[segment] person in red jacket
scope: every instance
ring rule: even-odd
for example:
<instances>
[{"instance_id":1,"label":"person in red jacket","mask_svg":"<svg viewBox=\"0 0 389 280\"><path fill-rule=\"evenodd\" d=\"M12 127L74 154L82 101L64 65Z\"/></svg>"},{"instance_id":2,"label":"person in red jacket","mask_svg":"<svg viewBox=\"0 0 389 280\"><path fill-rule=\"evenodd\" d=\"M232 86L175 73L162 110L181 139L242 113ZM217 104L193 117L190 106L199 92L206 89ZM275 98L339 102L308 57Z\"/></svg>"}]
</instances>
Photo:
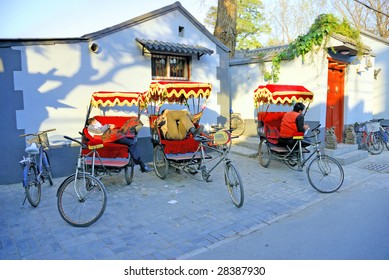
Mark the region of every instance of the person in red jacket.
<instances>
[{"instance_id":1,"label":"person in red jacket","mask_svg":"<svg viewBox=\"0 0 389 280\"><path fill-rule=\"evenodd\" d=\"M305 133L309 128L308 124L304 124L304 117L302 113L305 108L305 104L299 102L294 105L293 110L289 112L285 113L281 122L279 137L280 136L281 143L284 143L290 145L295 143L292 138L298 132ZM304 138L303 147L309 145L309 141Z\"/></svg>"}]
</instances>

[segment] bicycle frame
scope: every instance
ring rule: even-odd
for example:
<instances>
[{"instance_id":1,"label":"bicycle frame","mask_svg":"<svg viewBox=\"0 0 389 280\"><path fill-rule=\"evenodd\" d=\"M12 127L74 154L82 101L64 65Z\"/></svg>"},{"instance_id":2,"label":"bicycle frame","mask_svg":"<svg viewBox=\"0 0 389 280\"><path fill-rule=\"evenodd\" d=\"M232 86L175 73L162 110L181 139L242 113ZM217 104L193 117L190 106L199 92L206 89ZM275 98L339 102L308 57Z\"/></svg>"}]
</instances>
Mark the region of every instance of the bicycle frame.
<instances>
[{"instance_id":1,"label":"bicycle frame","mask_svg":"<svg viewBox=\"0 0 389 280\"><path fill-rule=\"evenodd\" d=\"M319 133L317 130L319 126L311 130L315 133L314 134L315 142L310 145L312 147L313 151L305 158L303 156L303 149L302 142L305 138L302 136L296 136L292 139L297 140L294 144L292 148L290 148L286 146L289 150L288 154L280 155L278 158L283 161L288 160L293 153L297 151L298 153L298 158L297 163L300 168L303 168L310 159L315 155L320 158L322 155L320 147L321 143L322 142L318 139L318 135Z\"/></svg>"},{"instance_id":2,"label":"bicycle frame","mask_svg":"<svg viewBox=\"0 0 389 280\"><path fill-rule=\"evenodd\" d=\"M199 145L197 149L190 160L189 161L188 165L192 164L196 161L195 158L196 155L199 151L201 154L201 161L198 169L201 170L203 179L205 178L205 181L207 181L211 172L224 160L226 165L230 160L228 156L230 150L231 144L231 140L229 141L228 146L223 145L221 146L217 145L215 146L211 146L206 143L208 143L214 141L211 139L209 139L203 136L196 136L194 139L197 141L199 141ZM207 167L206 159L206 155L205 150L208 149L217 152L218 154L218 160L209 170Z\"/></svg>"},{"instance_id":3,"label":"bicycle frame","mask_svg":"<svg viewBox=\"0 0 389 280\"><path fill-rule=\"evenodd\" d=\"M78 156L76 169L75 174L75 178L78 178L79 173L83 174L84 173L89 174L94 177L95 177L95 169L96 153L101 165L108 174L109 174L109 172L105 167L101 158L96 149L101 147L101 145L97 145L93 147L92 148L89 153L88 153L84 155L82 153L82 149L87 147L86 145L75 139L65 136L63 137L67 139L76 142L81 145L80 146L80 151ZM85 196L82 194L77 186L77 180L75 180L73 186L74 184L74 189L77 196L79 200L84 200ZM92 155L91 173L87 171L88 164L86 162L86 158L90 156Z\"/></svg>"}]
</instances>

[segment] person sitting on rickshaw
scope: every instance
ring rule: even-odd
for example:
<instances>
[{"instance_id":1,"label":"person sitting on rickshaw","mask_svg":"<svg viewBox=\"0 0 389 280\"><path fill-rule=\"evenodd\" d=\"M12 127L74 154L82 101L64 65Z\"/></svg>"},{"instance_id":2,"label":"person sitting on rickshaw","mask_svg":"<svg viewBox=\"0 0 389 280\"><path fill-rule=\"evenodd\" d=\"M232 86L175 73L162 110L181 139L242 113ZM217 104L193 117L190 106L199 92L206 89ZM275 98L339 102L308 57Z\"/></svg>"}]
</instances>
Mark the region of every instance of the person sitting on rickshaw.
<instances>
[{"instance_id":1,"label":"person sitting on rickshaw","mask_svg":"<svg viewBox=\"0 0 389 280\"><path fill-rule=\"evenodd\" d=\"M130 123L126 122L120 129L116 128L114 124L107 124L103 125L93 117L88 119L88 130L89 134L93 137L97 136L106 142L112 142L129 146L127 147L130 154L133 159L135 164L139 165L142 173L152 171L153 169L143 162L141 158L140 153L137 147L137 142L134 137L136 135L130 130L139 128L142 125L138 123L138 124L130 127Z\"/></svg>"},{"instance_id":2,"label":"person sitting on rickshaw","mask_svg":"<svg viewBox=\"0 0 389 280\"><path fill-rule=\"evenodd\" d=\"M304 123L304 115L301 113L305 110L305 106L302 102L297 102L294 106L293 110L284 114L281 122L279 135L280 139L279 139L281 144L285 144L292 148L296 141L293 138L297 132L305 133L309 129L308 125ZM304 138L302 142L302 146L308 146L311 144L308 139Z\"/></svg>"},{"instance_id":3,"label":"person sitting on rickshaw","mask_svg":"<svg viewBox=\"0 0 389 280\"><path fill-rule=\"evenodd\" d=\"M199 114L190 115L188 111L184 110L163 110L161 115L157 118L157 125L161 128L164 139L177 140L181 140L185 139L188 135L190 133L195 136L201 133L204 129L203 125L198 125L198 122L203 112L197 113Z\"/></svg>"}]
</instances>

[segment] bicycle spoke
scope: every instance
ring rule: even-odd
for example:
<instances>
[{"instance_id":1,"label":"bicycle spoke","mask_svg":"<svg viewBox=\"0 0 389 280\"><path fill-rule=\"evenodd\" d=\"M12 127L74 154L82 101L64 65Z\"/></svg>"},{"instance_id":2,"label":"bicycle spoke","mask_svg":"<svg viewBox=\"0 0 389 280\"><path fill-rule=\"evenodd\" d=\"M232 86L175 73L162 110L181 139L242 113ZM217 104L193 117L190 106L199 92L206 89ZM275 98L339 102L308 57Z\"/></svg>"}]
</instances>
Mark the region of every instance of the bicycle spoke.
<instances>
[{"instance_id":1,"label":"bicycle spoke","mask_svg":"<svg viewBox=\"0 0 389 280\"><path fill-rule=\"evenodd\" d=\"M311 161L307 168L308 179L313 188L320 192L325 193L329 193L334 192L340 188L343 183L344 177L344 173L343 169L339 163L334 159L327 156L323 155L316 158Z\"/></svg>"}]
</instances>

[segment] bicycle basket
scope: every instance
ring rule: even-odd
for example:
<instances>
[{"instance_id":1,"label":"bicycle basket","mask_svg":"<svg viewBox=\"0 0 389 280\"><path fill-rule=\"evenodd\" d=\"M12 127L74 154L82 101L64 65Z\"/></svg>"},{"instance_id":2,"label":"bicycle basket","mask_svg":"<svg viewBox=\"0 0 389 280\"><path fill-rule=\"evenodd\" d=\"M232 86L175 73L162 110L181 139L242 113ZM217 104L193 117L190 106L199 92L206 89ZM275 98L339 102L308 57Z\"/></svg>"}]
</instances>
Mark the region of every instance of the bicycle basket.
<instances>
[{"instance_id":1,"label":"bicycle basket","mask_svg":"<svg viewBox=\"0 0 389 280\"><path fill-rule=\"evenodd\" d=\"M365 123L359 124L360 123L356 123L354 126L354 129L355 133L360 133L365 131L366 130L366 126Z\"/></svg>"},{"instance_id":2,"label":"bicycle basket","mask_svg":"<svg viewBox=\"0 0 389 280\"><path fill-rule=\"evenodd\" d=\"M224 130L219 130L221 131L216 132L214 136L214 145L219 145L217 146L225 145L231 140L231 136L230 133Z\"/></svg>"},{"instance_id":3,"label":"bicycle basket","mask_svg":"<svg viewBox=\"0 0 389 280\"><path fill-rule=\"evenodd\" d=\"M28 139L27 138L27 142L30 146L33 143L35 143L42 146L44 149L48 149L49 147L49 142L48 138L47 133L43 133L37 136L32 137Z\"/></svg>"},{"instance_id":4,"label":"bicycle basket","mask_svg":"<svg viewBox=\"0 0 389 280\"><path fill-rule=\"evenodd\" d=\"M376 132L380 130L380 123L378 122L369 122L371 123L366 123L366 132L370 133L371 132Z\"/></svg>"}]
</instances>

